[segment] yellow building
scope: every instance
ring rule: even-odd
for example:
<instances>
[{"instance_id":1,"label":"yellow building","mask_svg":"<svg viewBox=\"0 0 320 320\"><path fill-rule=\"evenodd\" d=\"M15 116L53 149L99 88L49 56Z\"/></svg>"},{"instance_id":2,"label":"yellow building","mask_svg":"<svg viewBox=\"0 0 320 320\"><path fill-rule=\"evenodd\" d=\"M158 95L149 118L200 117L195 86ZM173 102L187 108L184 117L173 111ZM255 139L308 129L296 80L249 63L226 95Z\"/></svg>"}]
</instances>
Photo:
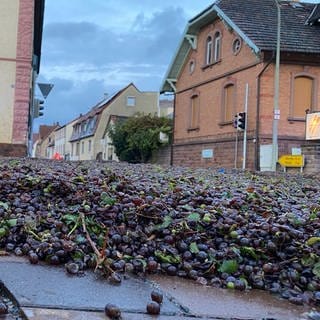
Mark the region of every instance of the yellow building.
<instances>
[{"instance_id":1,"label":"yellow building","mask_svg":"<svg viewBox=\"0 0 320 320\"><path fill-rule=\"evenodd\" d=\"M154 114L158 114L158 99L159 97L157 92L141 92L132 83L121 90L114 95L105 99L92 108L87 114L81 116L73 125L73 131L70 140L72 145L71 150L71 160L116 160L112 147L112 142L108 141L105 134L108 125L112 116L129 117L137 113Z\"/></svg>"},{"instance_id":2,"label":"yellow building","mask_svg":"<svg viewBox=\"0 0 320 320\"><path fill-rule=\"evenodd\" d=\"M32 139L33 104L34 86L39 71L41 52L41 47L44 7L45 0L1 0L0 5L0 110L0 156L26 156Z\"/></svg>"},{"instance_id":3,"label":"yellow building","mask_svg":"<svg viewBox=\"0 0 320 320\"><path fill-rule=\"evenodd\" d=\"M77 118L60 127L56 128L54 132L55 136L54 154L58 153L60 155L66 160L70 160L71 156L71 152L72 146L71 142L69 140L72 134L73 130L73 125L77 122L78 118Z\"/></svg>"}]
</instances>

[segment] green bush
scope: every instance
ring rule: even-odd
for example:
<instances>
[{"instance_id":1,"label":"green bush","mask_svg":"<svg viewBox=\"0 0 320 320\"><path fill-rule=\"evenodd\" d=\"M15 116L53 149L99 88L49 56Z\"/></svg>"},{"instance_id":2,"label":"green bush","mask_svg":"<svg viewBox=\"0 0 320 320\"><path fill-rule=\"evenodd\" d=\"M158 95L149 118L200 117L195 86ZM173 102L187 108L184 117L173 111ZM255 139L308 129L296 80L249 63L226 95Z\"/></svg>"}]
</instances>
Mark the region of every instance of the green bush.
<instances>
[{"instance_id":1,"label":"green bush","mask_svg":"<svg viewBox=\"0 0 320 320\"><path fill-rule=\"evenodd\" d=\"M113 142L115 148L115 152L119 159L119 160L134 163L143 163L148 162L152 155L152 152L158 149L166 143L160 141L160 132L167 134L169 138L168 144L171 142L172 130L172 120L164 117L160 117L149 115L142 115L138 114L138 115L122 120L117 121L114 126L109 128L108 133Z\"/></svg>"}]
</instances>

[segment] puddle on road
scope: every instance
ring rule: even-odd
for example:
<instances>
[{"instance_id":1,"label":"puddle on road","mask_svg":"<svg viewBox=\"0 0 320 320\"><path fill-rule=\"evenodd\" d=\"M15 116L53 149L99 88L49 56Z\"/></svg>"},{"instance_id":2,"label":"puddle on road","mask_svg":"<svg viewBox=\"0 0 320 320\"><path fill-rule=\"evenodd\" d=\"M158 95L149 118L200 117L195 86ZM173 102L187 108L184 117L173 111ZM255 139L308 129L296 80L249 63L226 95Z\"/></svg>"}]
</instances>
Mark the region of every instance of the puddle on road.
<instances>
[{"instance_id":1,"label":"puddle on road","mask_svg":"<svg viewBox=\"0 0 320 320\"><path fill-rule=\"evenodd\" d=\"M207 286L203 286L189 280L173 277L167 277L155 275L147 278L155 284L159 284L161 289L168 293L178 302L189 309L191 314L221 318L250 319L265 319L288 320L308 319L307 313L314 309L309 306L300 306L294 305L285 300L274 296L267 292L259 290L252 290L244 292L233 290L221 289Z\"/></svg>"}]
</instances>

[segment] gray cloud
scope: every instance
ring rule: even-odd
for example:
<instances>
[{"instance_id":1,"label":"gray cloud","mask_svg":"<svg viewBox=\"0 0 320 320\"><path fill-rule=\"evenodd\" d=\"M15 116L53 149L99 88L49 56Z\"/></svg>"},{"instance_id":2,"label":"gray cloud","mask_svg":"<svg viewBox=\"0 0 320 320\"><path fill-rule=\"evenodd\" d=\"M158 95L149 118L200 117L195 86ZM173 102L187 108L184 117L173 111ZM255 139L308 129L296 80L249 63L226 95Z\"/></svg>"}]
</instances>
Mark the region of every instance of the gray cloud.
<instances>
[{"instance_id":1,"label":"gray cloud","mask_svg":"<svg viewBox=\"0 0 320 320\"><path fill-rule=\"evenodd\" d=\"M142 13L138 14L130 32L115 33L113 30L101 27L96 24L87 22L52 23L47 25L44 30L44 35L46 42L42 52L44 56L43 60L43 64L67 63L78 63L83 62L96 65L102 65L106 63L110 63L132 61L135 63L167 63L168 57L177 44L177 39L181 34L185 17L182 9L167 8L154 14L151 18L145 17Z\"/></svg>"},{"instance_id":2,"label":"gray cloud","mask_svg":"<svg viewBox=\"0 0 320 320\"><path fill-rule=\"evenodd\" d=\"M80 113L84 113L102 99L104 93L112 94L132 82L142 91L158 91L164 75L178 44L186 23L190 16L190 8L199 7L206 7L191 0L184 0L183 7L174 6L170 0L162 0L161 4L148 0L112 0L104 1L98 0L82 1L79 6L79 0L49 0L46 5L45 22L43 37L41 75L39 82L53 83L54 87L45 104L45 116L36 120L36 127L41 123L51 124L58 121L62 124L66 123L77 117ZM211 0L198 0L205 3Z\"/></svg>"}]
</instances>

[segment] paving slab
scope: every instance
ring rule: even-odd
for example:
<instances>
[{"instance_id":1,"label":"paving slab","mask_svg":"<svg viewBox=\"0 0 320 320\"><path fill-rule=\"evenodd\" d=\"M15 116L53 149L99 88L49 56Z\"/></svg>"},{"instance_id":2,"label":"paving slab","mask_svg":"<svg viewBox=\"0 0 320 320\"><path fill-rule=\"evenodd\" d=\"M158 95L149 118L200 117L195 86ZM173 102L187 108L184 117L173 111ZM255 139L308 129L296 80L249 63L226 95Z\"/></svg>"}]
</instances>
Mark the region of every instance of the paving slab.
<instances>
[{"instance_id":1,"label":"paving slab","mask_svg":"<svg viewBox=\"0 0 320 320\"><path fill-rule=\"evenodd\" d=\"M148 276L148 280L154 285L160 287L172 299L183 306L189 313L199 317L213 317L227 319L252 319L259 320L263 319L284 320L296 320L309 319L306 314L314 309L308 306L300 306L294 305L283 299L273 296L267 292L260 290L240 291L215 288L208 286L201 285L193 281L188 280L175 277L164 277L159 275Z\"/></svg>"},{"instance_id":2,"label":"paving slab","mask_svg":"<svg viewBox=\"0 0 320 320\"><path fill-rule=\"evenodd\" d=\"M23 308L23 311L29 320L40 320L44 319L49 320L70 320L68 319L77 320L105 320L109 319L104 315L104 312L90 312L70 310L44 309L30 308ZM158 316L153 316L145 314L124 312L121 315L122 320L158 320L189 320L196 319L188 317L175 315L171 316L160 315Z\"/></svg>"},{"instance_id":3,"label":"paving slab","mask_svg":"<svg viewBox=\"0 0 320 320\"><path fill-rule=\"evenodd\" d=\"M247 292L220 289L200 285L190 280L159 275L149 276L146 281L132 277L126 277L120 285L112 285L104 278L93 272L86 272L84 276L70 276L63 267L54 267L46 265L32 265L25 259L10 256L8 257L0 257L0 279L17 300L24 313L29 320L37 320L42 319L53 320L58 319L93 320L106 319L104 308L107 303L116 304L121 310L123 320L147 320L151 319L168 320L206 319L285 320L297 320L308 319L307 315L312 309L307 306L298 306L291 304L287 301L278 299L265 292L254 290ZM155 287L163 291L164 299L159 317L146 314L146 304L151 301L150 294Z\"/></svg>"},{"instance_id":4,"label":"paving slab","mask_svg":"<svg viewBox=\"0 0 320 320\"><path fill-rule=\"evenodd\" d=\"M94 311L102 311L107 303L111 303L117 305L121 310L135 313L145 313L147 302L151 301L150 294L153 289L149 282L134 278L128 278L122 281L121 285L112 285L104 278L93 272L86 272L84 276L72 276L66 273L64 268L41 265L32 265L24 259L19 259L12 257L0 257L0 279L16 299L21 307L33 307L40 308ZM181 309L174 303L165 298L160 312L165 315L178 315L182 314Z\"/></svg>"}]
</instances>

